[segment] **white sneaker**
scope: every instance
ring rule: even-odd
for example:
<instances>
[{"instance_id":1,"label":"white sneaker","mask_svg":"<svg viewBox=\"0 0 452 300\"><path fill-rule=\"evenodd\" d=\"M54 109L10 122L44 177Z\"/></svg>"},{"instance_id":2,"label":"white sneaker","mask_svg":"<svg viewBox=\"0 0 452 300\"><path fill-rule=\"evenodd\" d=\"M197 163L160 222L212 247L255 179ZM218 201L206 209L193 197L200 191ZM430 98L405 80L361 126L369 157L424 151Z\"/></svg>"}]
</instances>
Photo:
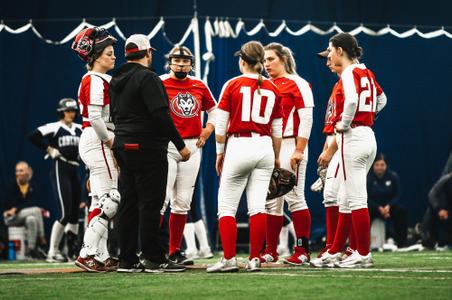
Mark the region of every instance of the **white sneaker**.
<instances>
[{"instance_id":1,"label":"white sneaker","mask_svg":"<svg viewBox=\"0 0 452 300\"><path fill-rule=\"evenodd\" d=\"M345 259L335 264L336 267L343 268L364 268L373 267L374 263L370 252L365 256L359 255L358 251L354 251L352 255L351 255Z\"/></svg>"},{"instance_id":2,"label":"white sneaker","mask_svg":"<svg viewBox=\"0 0 452 300\"><path fill-rule=\"evenodd\" d=\"M246 267L246 271L250 272L254 272L261 271L261 263L259 258L257 257L255 257L250 260L248 260Z\"/></svg>"},{"instance_id":3,"label":"white sneaker","mask_svg":"<svg viewBox=\"0 0 452 300\"><path fill-rule=\"evenodd\" d=\"M317 268L326 267L333 268L335 263L339 261L341 256L341 255L340 251L334 254L330 254L329 251L327 251L323 253L321 257L317 258L314 259L310 261L310 265Z\"/></svg>"},{"instance_id":4,"label":"white sneaker","mask_svg":"<svg viewBox=\"0 0 452 300\"><path fill-rule=\"evenodd\" d=\"M239 270L236 257L234 257L230 259L226 259L222 257L219 262L216 263L207 267L206 271L209 273L213 273L232 272L238 272Z\"/></svg>"},{"instance_id":5,"label":"white sneaker","mask_svg":"<svg viewBox=\"0 0 452 300\"><path fill-rule=\"evenodd\" d=\"M198 252L197 254L198 258L208 259L214 257L214 256L210 248L211 247L206 247L208 248L201 248Z\"/></svg>"}]
</instances>

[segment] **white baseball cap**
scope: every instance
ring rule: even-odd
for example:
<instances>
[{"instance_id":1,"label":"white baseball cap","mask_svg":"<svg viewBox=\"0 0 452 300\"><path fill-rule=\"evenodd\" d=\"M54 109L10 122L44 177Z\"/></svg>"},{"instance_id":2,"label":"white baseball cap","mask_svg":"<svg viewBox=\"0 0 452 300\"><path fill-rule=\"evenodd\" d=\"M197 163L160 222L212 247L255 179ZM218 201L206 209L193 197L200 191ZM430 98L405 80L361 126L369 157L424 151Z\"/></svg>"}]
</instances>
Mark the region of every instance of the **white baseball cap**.
<instances>
[{"instance_id":1,"label":"white baseball cap","mask_svg":"<svg viewBox=\"0 0 452 300\"><path fill-rule=\"evenodd\" d=\"M126 40L125 45L126 49L125 52L126 56L127 54L139 51L151 49L155 52L156 49L152 47L149 40L146 35L142 34L133 34ZM137 46L136 48L127 49L127 47L131 42Z\"/></svg>"}]
</instances>

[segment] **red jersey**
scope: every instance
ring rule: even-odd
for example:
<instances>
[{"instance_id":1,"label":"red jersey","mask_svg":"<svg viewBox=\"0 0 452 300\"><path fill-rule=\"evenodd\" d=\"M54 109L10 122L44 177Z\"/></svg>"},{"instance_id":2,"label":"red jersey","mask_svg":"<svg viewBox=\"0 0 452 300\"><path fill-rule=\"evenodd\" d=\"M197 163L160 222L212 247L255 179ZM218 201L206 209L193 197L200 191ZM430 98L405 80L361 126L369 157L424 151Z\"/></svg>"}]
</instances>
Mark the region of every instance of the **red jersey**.
<instances>
[{"instance_id":1,"label":"red jersey","mask_svg":"<svg viewBox=\"0 0 452 300\"><path fill-rule=\"evenodd\" d=\"M202 121L201 116L202 111L207 111L216 106L216 102L209 88L201 80L191 76L182 81L171 78L169 74L160 75L160 77L165 87L169 100L170 113L176 127L182 138L197 138L200 136L202 128Z\"/></svg>"},{"instance_id":2,"label":"red jersey","mask_svg":"<svg viewBox=\"0 0 452 300\"><path fill-rule=\"evenodd\" d=\"M332 92L328 101L327 108L325 115L325 121L324 125L323 132L325 135L329 135L334 134L335 117L336 115L337 105L342 105L343 107L344 97L343 90L341 89L342 85L340 85L338 81L334 86ZM342 107L340 110L342 111Z\"/></svg>"},{"instance_id":3,"label":"red jersey","mask_svg":"<svg viewBox=\"0 0 452 300\"><path fill-rule=\"evenodd\" d=\"M218 108L230 113L229 124L227 134L256 132L262 135L271 135L271 126L273 119L283 118L281 101L281 97L277 87L268 79L264 78L260 90L260 95L258 91L258 74L245 74L234 78L225 83L221 92Z\"/></svg>"},{"instance_id":4,"label":"red jersey","mask_svg":"<svg viewBox=\"0 0 452 300\"><path fill-rule=\"evenodd\" d=\"M374 74L363 64L354 64L349 66L344 70L338 83L341 87L344 97L342 105L337 102L336 107L336 121L341 120L344 107L344 102L346 98L351 98L358 99L356 111L351 125L364 126L371 126L373 125L376 112L377 96L381 95L383 92L376 80Z\"/></svg>"},{"instance_id":5,"label":"red jersey","mask_svg":"<svg viewBox=\"0 0 452 300\"><path fill-rule=\"evenodd\" d=\"M111 79L111 75L95 72L89 71L83 76L78 92L78 100L80 111L83 121L82 126L83 128L92 126L89 121L88 110L88 105L97 105L102 106L102 119L106 122L108 129L112 126L108 126L110 114L109 109L110 100L109 95L109 83Z\"/></svg>"},{"instance_id":6,"label":"red jersey","mask_svg":"<svg viewBox=\"0 0 452 300\"><path fill-rule=\"evenodd\" d=\"M298 129L300 122L298 113L298 109L309 107L314 107L313 94L309 83L298 75L288 75L285 77L277 78L271 80L278 87L281 97L284 118L283 119L283 137L293 137L298 135Z\"/></svg>"}]
</instances>

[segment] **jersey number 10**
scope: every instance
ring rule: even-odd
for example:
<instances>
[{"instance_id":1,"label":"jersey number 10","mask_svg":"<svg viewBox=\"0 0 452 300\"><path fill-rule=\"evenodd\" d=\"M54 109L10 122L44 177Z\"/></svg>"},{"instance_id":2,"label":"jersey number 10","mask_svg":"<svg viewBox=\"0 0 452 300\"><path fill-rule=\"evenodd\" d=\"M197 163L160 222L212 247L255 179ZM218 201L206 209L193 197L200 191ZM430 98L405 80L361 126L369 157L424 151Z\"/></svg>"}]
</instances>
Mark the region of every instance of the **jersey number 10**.
<instances>
[{"instance_id":1,"label":"jersey number 10","mask_svg":"<svg viewBox=\"0 0 452 300\"><path fill-rule=\"evenodd\" d=\"M244 122L248 122L252 121L259 124L268 124L272 113L275 102L275 95L273 91L260 88L260 95L256 89L251 96L251 87L242 86L239 93L243 94L242 101L242 115L241 120ZM262 117L261 112L261 105L263 96L267 98L265 105L264 114Z\"/></svg>"}]
</instances>

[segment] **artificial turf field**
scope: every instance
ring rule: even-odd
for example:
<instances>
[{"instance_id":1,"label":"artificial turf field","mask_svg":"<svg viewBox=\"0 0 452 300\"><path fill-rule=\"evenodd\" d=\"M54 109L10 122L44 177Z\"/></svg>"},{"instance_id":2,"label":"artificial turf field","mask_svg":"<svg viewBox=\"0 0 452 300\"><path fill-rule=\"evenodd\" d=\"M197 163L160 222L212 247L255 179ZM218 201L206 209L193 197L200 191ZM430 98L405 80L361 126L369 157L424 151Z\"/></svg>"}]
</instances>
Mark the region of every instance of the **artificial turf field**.
<instances>
[{"instance_id":1,"label":"artificial turf field","mask_svg":"<svg viewBox=\"0 0 452 300\"><path fill-rule=\"evenodd\" d=\"M182 300L193 299L336 299L452 299L452 251L436 252L430 251L409 253L373 253L375 267L371 269L357 270L327 269L317 269L309 267L287 267L282 266L265 268L262 272L248 273L241 269L239 273L225 274L208 274L202 269L195 269L175 274L121 274L115 273L93 274L78 271L71 263L60 264L32 263L0 263L0 299L178 299ZM196 261L196 266L216 262L216 259Z\"/></svg>"}]
</instances>

